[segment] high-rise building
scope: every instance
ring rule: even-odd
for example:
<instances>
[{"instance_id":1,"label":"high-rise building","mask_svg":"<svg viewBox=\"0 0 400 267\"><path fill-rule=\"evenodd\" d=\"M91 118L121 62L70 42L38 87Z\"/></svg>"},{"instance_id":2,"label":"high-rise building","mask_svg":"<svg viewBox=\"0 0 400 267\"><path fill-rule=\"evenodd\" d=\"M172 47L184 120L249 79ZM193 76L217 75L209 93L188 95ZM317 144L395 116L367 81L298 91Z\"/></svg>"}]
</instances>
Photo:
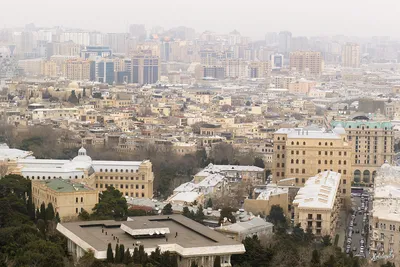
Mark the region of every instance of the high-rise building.
<instances>
[{"instance_id":1,"label":"high-rise building","mask_svg":"<svg viewBox=\"0 0 400 267\"><path fill-rule=\"evenodd\" d=\"M223 66L203 66L203 78L207 78L222 79L220 80L225 79L225 67Z\"/></svg>"},{"instance_id":2,"label":"high-rise building","mask_svg":"<svg viewBox=\"0 0 400 267\"><path fill-rule=\"evenodd\" d=\"M284 56L281 54L273 54L275 55L271 55L270 59L271 63L271 68L274 69L281 69L283 66L284 60Z\"/></svg>"},{"instance_id":3,"label":"high-rise building","mask_svg":"<svg viewBox=\"0 0 400 267\"><path fill-rule=\"evenodd\" d=\"M89 59L94 59L97 57L107 58L112 56L112 51L109 47L105 46L86 46L81 52L81 58L86 60Z\"/></svg>"},{"instance_id":4,"label":"high-rise building","mask_svg":"<svg viewBox=\"0 0 400 267\"><path fill-rule=\"evenodd\" d=\"M271 33L267 33L265 37L266 45L275 45L279 43L279 41L278 34L275 32L269 32Z\"/></svg>"},{"instance_id":5,"label":"high-rise building","mask_svg":"<svg viewBox=\"0 0 400 267\"><path fill-rule=\"evenodd\" d=\"M345 67L358 68L360 65L360 47L358 44L354 43L347 43L343 46L342 51L342 66Z\"/></svg>"},{"instance_id":6,"label":"high-rise building","mask_svg":"<svg viewBox=\"0 0 400 267\"><path fill-rule=\"evenodd\" d=\"M298 186L304 186L308 178L314 176L323 171L333 171L342 174L342 187L341 192L346 195L350 195L351 179L351 146L347 141L346 133L343 127L337 126L332 131L328 131L314 127L302 128L283 128L274 133L274 149L272 175L274 183L278 183L287 182L291 185ZM284 180L288 178L292 178L292 180Z\"/></svg>"},{"instance_id":7,"label":"high-rise building","mask_svg":"<svg viewBox=\"0 0 400 267\"><path fill-rule=\"evenodd\" d=\"M279 47L278 52L282 53L287 56L292 50L291 49L292 37L292 33L287 31L284 31L279 33Z\"/></svg>"},{"instance_id":8,"label":"high-rise building","mask_svg":"<svg viewBox=\"0 0 400 267\"><path fill-rule=\"evenodd\" d=\"M292 51L305 51L309 49L308 38L304 36L300 36L298 37L293 37L292 40L291 47Z\"/></svg>"},{"instance_id":9,"label":"high-rise building","mask_svg":"<svg viewBox=\"0 0 400 267\"><path fill-rule=\"evenodd\" d=\"M335 126L341 125L345 128L348 140L352 148L353 153L351 161L352 163L352 176L355 183L363 183L369 185L373 183L379 167L386 162L392 163L394 155L394 134L391 122L369 121L369 118L365 116L358 116L353 118L353 121L332 121L330 125Z\"/></svg>"},{"instance_id":10,"label":"high-rise building","mask_svg":"<svg viewBox=\"0 0 400 267\"><path fill-rule=\"evenodd\" d=\"M159 56L154 56L150 54L141 52L142 53L137 53L133 56L132 61L132 82L140 84L153 84L157 82L160 78L160 70L161 64Z\"/></svg>"},{"instance_id":11,"label":"high-rise building","mask_svg":"<svg viewBox=\"0 0 400 267\"><path fill-rule=\"evenodd\" d=\"M322 72L322 57L320 52L308 51L297 51L295 52L290 53L290 68L295 71L301 73L319 76Z\"/></svg>"},{"instance_id":12,"label":"high-rise building","mask_svg":"<svg viewBox=\"0 0 400 267\"><path fill-rule=\"evenodd\" d=\"M131 24L129 28L129 32L131 36L132 37L136 37L139 41L143 41L145 40L147 35L145 27L145 25L141 24Z\"/></svg>"},{"instance_id":13,"label":"high-rise building","mask_svg":"<svg viewBox=\"0 0 400 267\"><path fill-rule=\"evenodd\" d=\"M90 80L91 75L91 62L86 60L69 60L64 63L63 68L63 72L64 76L68 79L75 80Z\"/></svg>"},{"instance_id":14,"label":"high-rise building","mask_svg":"<svg viewBox=\"0 0 400 267\"><path fill-rule=\"evenodd\" d=\"M254 62L250 62L249 65L249 78L265 78L269 77L271 70L271 65L269 61L264 62L258 61Z\"/></svg>"},{"instance_id":15,"label":"high-rise building","mask_svg":"<svg viewBox=\"0 0 400 267\"><path fill-rule=\"evenodd\" d=\"M114 61L111 59L103 59L97 62L96 63L96 79L98 82L110 84L111 85L115 81L114 70Z\"/></svg>"},{"instance_id":16,"label":"high-rise building","mask_svg":"<svg viewBox=\"0 0 400 267\"><path fill-rule=\"evenodd\" d=\"M128 53L128 48L129 34L125 33L108 33L106 36L105 41L105 45L109 47L113 52L114 53L120 53L124 54Z\"/></svg>"}]
</instances>

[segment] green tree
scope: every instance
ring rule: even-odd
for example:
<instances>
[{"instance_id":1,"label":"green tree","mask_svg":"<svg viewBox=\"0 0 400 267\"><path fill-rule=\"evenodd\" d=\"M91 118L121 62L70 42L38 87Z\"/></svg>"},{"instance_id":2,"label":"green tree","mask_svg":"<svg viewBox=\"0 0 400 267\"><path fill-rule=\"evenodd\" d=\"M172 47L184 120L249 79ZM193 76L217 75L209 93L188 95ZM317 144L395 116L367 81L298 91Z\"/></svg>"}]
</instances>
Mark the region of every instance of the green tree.
<instances>
[{"instance_id":1,"label":"green tree","mask_svg":"<svg viewBox=\"0 0 400 267\"><path fill-rule=\"evenodd\" d=\"M282 208L278 205L272 205L268 216L268 220L272 223L277 227L286 227L287 225L287 221Z\"/></svg>"},{"instance_id":2,"label":"green tree","mask_svg":"<svg viewBox=\"0 0 400 267\"><path fill-rule=\"evenodd\" d=\"M125 218L127 213L127 203L121 192L117 190L113 187L109 187L99 195L99 203L94 206L93 211L93 217L97 219L111 219L120 220Z\"/></svg>"},{"instance_id":3,"label":"green tree","mask_svg":"<svg viewBox=\"0 0 400 267\"><path fill-rule=\"evenodd\" d=\"M207 208L213 208L213 205L212 200L213 199L209 198L206 205Z\"/></svg>"},{"instance_id":4,"label":"green tree","mask_svg":"<svg viewBox=\"0 0 400 267\"><path fill-rule=\"evenodd\" d=\"M395 267L395 264L390 262L386 262L385 264L381 264L381 267Z\"/></svg>"},{"instance_id":5,"label":"green tree","mask_svg":"<svg viewBox=\"0 0 400 267\"><path fill-rule=\"evenodd\" d=\"M132 256L129 250L129 249L128 247L124 254L123 263L127 265L133 262Z\"/></svg>"},{"instance_id":6,"label":"green tree","mask_svg":"<svg viewBox=\"0 0 400 267\"><path fill-rule=\"evenodd\" d=\"M236 223L236 219L232 212L236 212L236 209L235 209L228 207L223 207L221 210L220 214L219 223L220 225L224 220L224 218L227 218L228 221L232 223Z\"/></svg>"},{"instance_id":7,"label":"green tree","mask_svg":"<svg viewBox=\"0 0 400 267\"><path fill-rule=\"evenodd\" d=\"M183 206L183 210L182 215L186 217L191 218L191 214L189 208L185 206L184 208Z\"/></svg>"},{"instance_id":8,"label":"green tree","mask_svg":"<svg viewBox=\"0 0 400 267\"><path fill-rule=\"evenodd\" d=\"M213 266L216 267L221 267L221 259L219 255L218 254L215 258Z\"/></svg>"},{"instance_id":9,"label":"green tree","mask_svg":"<svg viewBox=\"0 0 400 267\"><path fill-rule=\"evenodd\" d=\"M322 238L322 244L326 247L331 246L332 244L332 240L330 236L328 235L324 235Z\"/></svg>"},{"instance_id":10,"label":"green tree","mask_svg":"<svg viewBox=\"0 0 400 267\"><path fill-rule=\"evenodd\" d=\"M317 267L321 266L320 257L320 255L318 251L317 250L313 250L312 255L311 261L311 265L309 266L313 267Z\"/></svg>"},{"instance_id":11,"label":"green tree","mask_svg":"<svg viewBox=\"0 0 400 267\"><path fill-rule=\"evenodd\" d=\"M264 162L262 158L256 157L254 160L254 164L252 165L259 167L259 168L263 168L264 170L265 166Z\"/></svg>"},{"instance_id":12,"label":"green tree","mask_svg":"<svg viewBox=\"0 0 400 267\"><path fill-rule=\"evenodd\" d=\"M45 222L47 221L46 214L46 209L45 204L43 201L40 207L40 219L44 220Z\"/></svg>"},{"instance_id":13,"label":"green tree","mask_svg":"<svg viewBox=\"0 0 400 267\"><path fill-rule=\"evenodd\" d=\"M79 100L77 96L76 97L76 93L74 89L73 91L72 89L71 94L68 99L68 102L75 104L79 103Z\"/></svg>"},{"instance_id":14,"label":"green tree","mask_svg":"<svg viewBox=\"0 0 400 267\"><path fill-rule=\"evenodd\" d=\"M86 88L83 88L82 97L85 98L86 96Z\"/></svg>"},{"instance_id":15,"label":"green tree","mask_svg":"<svg viewBox=\"0 0 400 267\"><path fill-rule=\"evenodd\" d=\"M54 220L55 217L54 208L52 204L53 203L49 203L46 209L46 219L50 221Z\"/></svg>"},{"instance_id":16,"label":"green tree","mask_svg":"<svg viewBox=\"0 0 400 267\"><path fill-rule=\"evenodd\" d=\"M123 244L121 244L119 248L120 252L119 251L120 260L119 258L119 263L123 263L125 253L125 249Z\"/></svg>"},{"instance_id":17,"label":"green tree","mask_svg":"<svg viewBox=\"0 0 400 267\"><path fill-rule=\"evenodd\" d=\"M172 205L169 203L165 205L162 210L162 214L166 215L170 215L173 214Z\"/></svg>"},{"instance_id":18,"label":"green tree","mask_svg":"<svg viewBox=\"0 0 400 267\"><path fill-rule=\"evenodd\" d=\"M323 267L335 267L336 261L334 255L330 255L328 259L328 260L323 263Z\"/></svg>"},{"instance_id":19,"label":"green tree","mask_svg":"<svg viewBox=\"0 0 400 267\"><path fill-rule=\"evenodd\" d=\"M121 258L119 246L118 242L115 247L115 253L114 262L117 263L122 263L120 262Z\"/></svg>"},{"instance_id":20,"label":"green tree","mask_svg":"<svg viewBox=\"0 0 400 267\"><path fill-rule=\"evenodd\" d=\"M57 221L58 223L61 222L60 217L58 211L55 216L56 223Z\"/></svg>"},{"instance_id":21,"label":"green tree","mask_svg":"<svg viewBox=\"0 0 400 267\"><path fill-rule=\"evenodd\" d=\"M79 214L78 217L79 220L85 221L89 221L90 219L90 215L87 211L83 209Z\"/></svg>"},{"instance_id":22,"label":"green tree","mask_svg":"<svg viewBox=\"0 0 400 267\"><path fill-rule=\"evenodd\" d=\"M114 262L114 256L112 248L111 243L108 243L107 252L107 262L112 263Z\"/></svg>"},{"instance_id":23,"label":"green tree","mask_svg":"<svg viewBox=\"0 0 400 267\"><path fill-rule=\"evenodd\" d=\"M202 205L199 205L199 206L196 212L195 217L196 221L200 222L201 224L205 218L205 215L204 214Z\"/></svg>"},{"instance_id":24,"label":"green tree","mask_svg":"<svg viewBox=\"0 0 400 267\"><path fill-rule=\"evenodd\" d=\"M43 240L37 240L28 243L24 246L22 248L18 255L16 255L15 260L15 266L37 266L43 267L47 266L58 267L64 267L64 262L63 258L64 254L63 250L55 244L51 242Z\"/></svg>"}]
</instances>

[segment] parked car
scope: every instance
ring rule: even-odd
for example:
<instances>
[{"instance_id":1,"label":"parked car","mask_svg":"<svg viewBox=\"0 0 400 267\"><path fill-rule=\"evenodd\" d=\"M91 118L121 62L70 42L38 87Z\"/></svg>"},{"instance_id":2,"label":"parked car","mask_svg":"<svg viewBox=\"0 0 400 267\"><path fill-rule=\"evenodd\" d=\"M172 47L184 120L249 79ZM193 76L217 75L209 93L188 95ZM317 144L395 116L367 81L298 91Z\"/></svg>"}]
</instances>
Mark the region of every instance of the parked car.
<instances>
[{"instance_id":1,"label":"parked car","mask_svg":"<svg viewBox=\"0 0 400 267\"><path fill-rule=\"evenodd\" d=\"M357 229L356 228L355 233L360 233L360 231L361 230Z\"/></svg>"},{"instance_id":2,"label":"parked car","mask_svg":"<svg viewBox=\"0 0 400 267\"><path fill-rule=\"evenodd\" d=\"M357 249L355 245L353 248L353 251L356 251Z\"/></svg>"}]
</instances>

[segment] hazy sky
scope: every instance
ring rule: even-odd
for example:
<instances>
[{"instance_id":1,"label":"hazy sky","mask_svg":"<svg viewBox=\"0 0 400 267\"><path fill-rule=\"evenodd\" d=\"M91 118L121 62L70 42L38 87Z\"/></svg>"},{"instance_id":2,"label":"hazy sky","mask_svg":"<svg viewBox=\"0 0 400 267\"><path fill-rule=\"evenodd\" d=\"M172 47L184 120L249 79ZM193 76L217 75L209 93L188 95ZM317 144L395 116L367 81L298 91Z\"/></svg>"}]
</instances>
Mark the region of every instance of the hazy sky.
<instances>
[{"instance_id":1,"label":"hazy sky","mask_svg":"<svg viewBox=\"0 0 400 267\"><path fill-rule=\"evenodd\" d=\"M198 31L211 30L223 33L236 29L244 35L262 38L266 32L285 30L293 31L293 35L330 35L339 34L363 36L384 35L399 37L398 25L400 25L400 17L397 13L400 9L400 1L394 0L337 0L333 1L319 0L193 0L66 0L0 0L0 27L22 26L32 22L39 26L53 26L78 27L88 29L94 29L106 32L122 32L127 30L127 24L144 24L148 27L159 25L165 28L182 25L194 28Z\"/></svg>"}]
</instances>

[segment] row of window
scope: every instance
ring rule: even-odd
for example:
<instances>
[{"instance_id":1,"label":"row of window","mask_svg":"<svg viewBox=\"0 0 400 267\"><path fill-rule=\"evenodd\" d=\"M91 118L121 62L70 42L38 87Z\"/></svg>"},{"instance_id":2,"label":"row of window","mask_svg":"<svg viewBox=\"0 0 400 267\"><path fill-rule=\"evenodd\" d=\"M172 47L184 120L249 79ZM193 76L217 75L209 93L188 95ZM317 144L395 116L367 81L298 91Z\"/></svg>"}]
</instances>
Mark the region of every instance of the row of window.
<instances>
[{"instance_id":1,"label":"row of window","mask_svg":"<svg viewBox=\"0 0 400 267\"><path fill-rule=\"evenodd\" d=\"M107 170L109 169L105 169L104 172L114 172L112 171L118 172L118 169L112 170L114 169ZM133 169L130 170L131 174L132 173L136 171ZM119 172L123 173L124 172L123 168L122 170L121 168ZM127 173L130 171L127 169L125 171ZM100 172L103 172L103 169L100 169ZM140 171L138 170L137 168L136 173Z\"/></svg>"},{"instance_id":2,"label":"row of window","mask_svg":"<svg viewBox=\"0 0 400 267\"><path fill-rule=\"evenodd\" d=\"M129 189L129 184L124 184L126 185L122 184L118 185L119 184L115 184L115 188L117 189L119 188L124 189L122 188ZM135 184L137 185L130 184L130 189L139 189L139 185ZM96 188L103 188L103 184L96 184ZM104 187L105 188L107 188L109 186L114 186L113 184L107 185L109 184L105 184ZM145 189L145 185L141 185L141 189Z\"/></svg>"},{"instance_id":3,"label":"row of window","mask_svg":"<svg viewBox=\"0 0 400 267\"><path fill-rule=\"evenodd\" d=\"M36 180L34 179L41 180L39 179L45 180L46 178L46 176L36 176L36 179L35 176L26 176L27 179ZM54 177L48 176L47 179L54 179L61 178L63 177L59 177L53 176ZM78 177L76 174L74 178L77 179L78 179ZM82 175L81 177L83 180L84 176L84 175ZM72 179L72 176L69 176L69 179Z\"/></svg>"},{"instance_id":4,"label":"row of window","mask_svg":"<svg viewBox=\"0 0 400 267\"><path fill-rule=\"evenodd\" d=\"M385 231L386 227L386 224L384 223L376 223L376 228L384 229ZM390 224L389 227L390 230L392 231L396 231L396 225L394 225ZM399 225L398 230L400 233L400 227Z\"/></svg>"},{"instance_id":5,"label":"row of window","mask_svg":"<svg viewBox=\"0 0 400 267\"><path fill-rule=\"evenodd\" d=\"M124 177L120 176L122 177L115 176L117 177L109 176L111 177L106 176L102 177L104 176L99 176L95 178L100 178L98 179L103 180L103 178L106 180L111 179L109 180L114 180L115 177L115 180L124 180ZM128 179L133 180L139 180L139 177L125 177L125 180L130 180ZM144 180L145 180L145 175L142 175L141 179Z\"/></svg>"},{"instance_id":6,"label":"row of window","mask_svg":"<svg viewBox=\"0 0 400 267\"><path fill-rule=\"evenodd\" d=\"M341 165L342 163L342 161L340 160L338 160L338 165ZM343 162L343 165L346 165L347 163L347 162L345 159ZM325 160L324 163L325 165L328 164L328 160ZM333 164L333 160L330 160L329 163L331 165ZM318 160L318 164L322 164L322 161L320 160Z\"/></svg>"}]
</instances>

